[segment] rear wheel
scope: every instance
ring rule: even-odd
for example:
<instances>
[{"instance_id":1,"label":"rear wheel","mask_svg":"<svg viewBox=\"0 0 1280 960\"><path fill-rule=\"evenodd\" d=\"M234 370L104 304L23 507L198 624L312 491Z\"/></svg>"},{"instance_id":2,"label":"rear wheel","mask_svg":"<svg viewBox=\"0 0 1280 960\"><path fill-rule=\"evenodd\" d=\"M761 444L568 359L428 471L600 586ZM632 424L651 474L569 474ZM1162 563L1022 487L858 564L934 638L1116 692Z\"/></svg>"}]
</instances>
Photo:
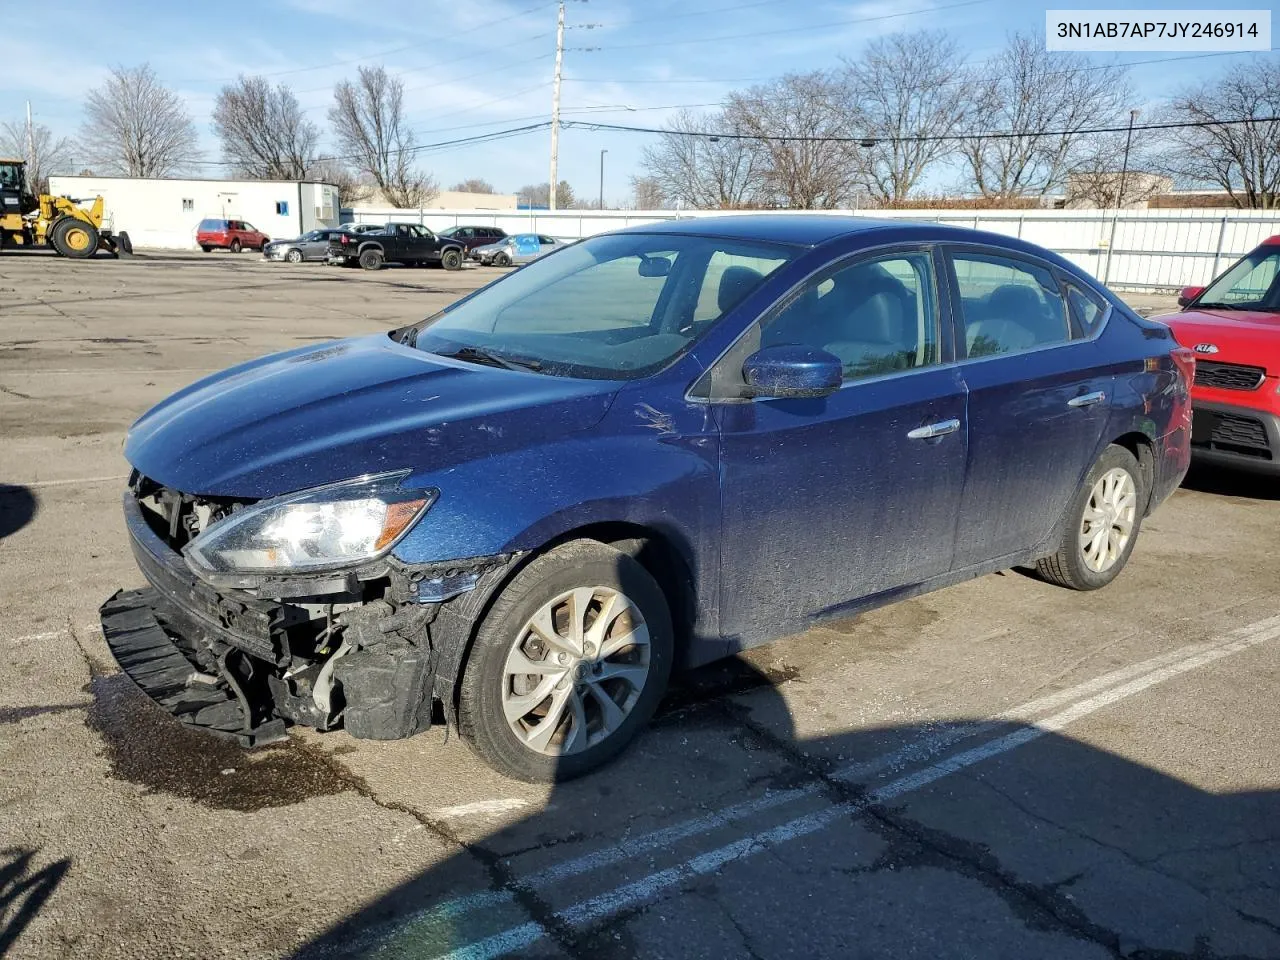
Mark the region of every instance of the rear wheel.
<instances>
[{"instance_id":1,"label":"rear wheel","mask_svg":"<svg viewBox=\"0 0 1280 960\"><path fill-rule=\"evenodd\" d=\"M241 242L237 239L233 239L230 244L229 251L234 254L240 253L242 248Z\"/></svg>"},{"instance_id":2,"label":"rear wheel","mask_svg":"<svg viewBox=\"0 0 1280 960\"><path fill-rule=\"evenodd\" d=\"M294 264L302 262L303 258L301 251L294 249L290 249L285 255L285 260Z\"/></svg>"},{"instance_id":3,"label":"rear wheel","mask_svg":"<svg viewBox=\"0 0 1280 960\"><path fill-rule=\"evenodd\" d=\"M450 249L443 252L441 259L441 263L445 270L460 270L462 266L462 256L460 251L456 249Z\"/></svg>"},{"instance_id":4,"label":"rear wheel","mask_svg":"<svg viewBox=\"0 0 1280 960\"><path fill-rule=\"evenodd\" d=\"M96 251L99 245L99 232L93 224L71 217L66 217L56 222L50 232L49 241L56 251L65 257L81 259L91 257Z\"/></svg>"},{"instance_id":5,"label":"rear wheel","mask_svg":"<svg viewBox=\"0 0 1280 960\"><path fill-rule=\"evenodd\" d=\"M383 254L380 250L374 249L366 249L359 254L359 263L360 267L366 270L377 270L382 267L384 259Z\"/></svg>"},{"instance_id":6,"label":"rear wheel","mask_svg":"<svg viewBox=\"0 0 1280 960\"><path fill-rule=\"evenodd\" d=\"M461 682L458 717L461 735L483 759L505 775L536 783L571 779L598 767L621 752L651 717L665 689L673 656L673 636L668 605L656 581L635 559L592 539L566 543L533 560L499 595L480 627Z\"/></svg>"},{"instance_id":7,"label":"rear wheel","mask_svg":"<svg viewBox=\"0 0 1280 960\"><path fill-rule=\"evenodd\" d=\"M1070 506L1062 539L1055 554L1037 561L1036 569L1040 576L1050 582L1077 590L1099 589L1115 579L1128 561L1140 530L1145 493L1142 487L1142 473L1134 455L1122 447L1112 445L1107 448L1086 477Z\"/></svg>"},{"instance_id":8,"label":"rear wheel","mask_svg":"<svg viewBox=\"0 0 1280 960\"><path fill-rule=\"evenodd\" d=\"M201 245L201 250L206 253L210 253L212 251L213 247L209 245Z\"/></svg>"}]
</instances>

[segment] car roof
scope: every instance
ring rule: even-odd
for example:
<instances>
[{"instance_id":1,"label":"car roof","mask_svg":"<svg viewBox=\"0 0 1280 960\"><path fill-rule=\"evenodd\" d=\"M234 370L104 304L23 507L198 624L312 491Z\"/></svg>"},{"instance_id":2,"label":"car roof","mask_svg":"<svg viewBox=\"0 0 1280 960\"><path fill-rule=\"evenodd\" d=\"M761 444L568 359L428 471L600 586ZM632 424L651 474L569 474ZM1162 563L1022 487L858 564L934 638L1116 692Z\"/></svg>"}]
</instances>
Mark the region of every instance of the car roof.
<instances>
[{"instance_id":1,"label":"car roof","mask_svg":"<svg viewBox=\"0 0 1280 960\"><path fill-rule=\"evenodd\" d=\"M830 240L854 234L901 227L903 222L848 215L798 214L749 214L745 215L690 218L629 227L617 232L654 233L713 236L731 239L756 240L803 245L817 245Z\"/></svg>"}]
</instances>

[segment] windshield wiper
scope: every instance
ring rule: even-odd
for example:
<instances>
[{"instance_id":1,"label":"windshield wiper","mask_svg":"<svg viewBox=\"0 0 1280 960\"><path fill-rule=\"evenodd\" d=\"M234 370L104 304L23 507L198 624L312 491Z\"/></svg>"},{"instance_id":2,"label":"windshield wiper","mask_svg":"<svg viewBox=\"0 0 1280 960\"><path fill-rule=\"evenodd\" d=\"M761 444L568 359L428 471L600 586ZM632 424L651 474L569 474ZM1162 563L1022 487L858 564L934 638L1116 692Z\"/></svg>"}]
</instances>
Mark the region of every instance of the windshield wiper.
<instances>
[{"instance_id":1,"label":"windshield wiper","mask_svg":"<svg viewBox=\"0 0 1280 960\"><path fill-rule=\"evenodd\" d=\"M465 346L452 353L441 352L439 355L468 362L514 370L523 370L538 371L542 369L542 364L536 360L510 357L496 354L475 346Z\"/></svg>"},{"instance_id":2,"label":"windshield wiper","mask_svg":"<svg viewBox=\"0 0 1280 960\"><path fill-rule=\"evenodd\" d=\"M1253 304L1215 302L1200 302L1195 305L1197 309L1213 309L1236 310L1255 310L1263 308Z\"/></svg>"}]
</instances>

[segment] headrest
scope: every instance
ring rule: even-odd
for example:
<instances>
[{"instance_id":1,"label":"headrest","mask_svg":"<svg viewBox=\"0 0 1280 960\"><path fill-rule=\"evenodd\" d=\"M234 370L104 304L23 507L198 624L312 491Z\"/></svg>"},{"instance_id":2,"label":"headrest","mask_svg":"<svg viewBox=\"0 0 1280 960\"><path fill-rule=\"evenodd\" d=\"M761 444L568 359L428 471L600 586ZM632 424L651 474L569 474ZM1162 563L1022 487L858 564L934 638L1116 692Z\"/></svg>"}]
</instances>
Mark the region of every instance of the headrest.
<instances>
[{"instance_id":1,"label":"headrest","mask_svg":"<svg viewBox=\"0 0 1280 960\"><path fill-rule=\"evenodd\" d=\"M730 266L723 271L718 288L718 307L721 314L725 314L743 300L764 278L762 274L751 268L743 266Z\"/></svg>"}]
</instances>

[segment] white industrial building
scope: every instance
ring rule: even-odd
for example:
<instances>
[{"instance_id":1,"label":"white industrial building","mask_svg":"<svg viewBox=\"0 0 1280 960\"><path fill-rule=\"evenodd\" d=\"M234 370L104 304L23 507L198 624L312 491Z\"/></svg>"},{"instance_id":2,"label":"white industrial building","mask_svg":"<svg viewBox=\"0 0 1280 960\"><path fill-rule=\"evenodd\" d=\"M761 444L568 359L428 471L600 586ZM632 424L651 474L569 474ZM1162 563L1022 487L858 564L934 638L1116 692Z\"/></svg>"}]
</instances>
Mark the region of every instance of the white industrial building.
<instances>
[{"instance_id":1,"label":"white industrial building","mask_svg":"<svg viewBox=\"0 0 1280 960\"><path fill-rule=\"evenodd\" d=\"M105 222L114 233L127 232L134 247L196 249L195 234L200 220L211 218L244 220L272 238L290 238L320 227L339 226L338 188L332 184L303 181L252 181L189 179L156 179L98 176L51 176L50 193L88 203L101 194L105 205Z\"/></svg>"}]
</instances>

